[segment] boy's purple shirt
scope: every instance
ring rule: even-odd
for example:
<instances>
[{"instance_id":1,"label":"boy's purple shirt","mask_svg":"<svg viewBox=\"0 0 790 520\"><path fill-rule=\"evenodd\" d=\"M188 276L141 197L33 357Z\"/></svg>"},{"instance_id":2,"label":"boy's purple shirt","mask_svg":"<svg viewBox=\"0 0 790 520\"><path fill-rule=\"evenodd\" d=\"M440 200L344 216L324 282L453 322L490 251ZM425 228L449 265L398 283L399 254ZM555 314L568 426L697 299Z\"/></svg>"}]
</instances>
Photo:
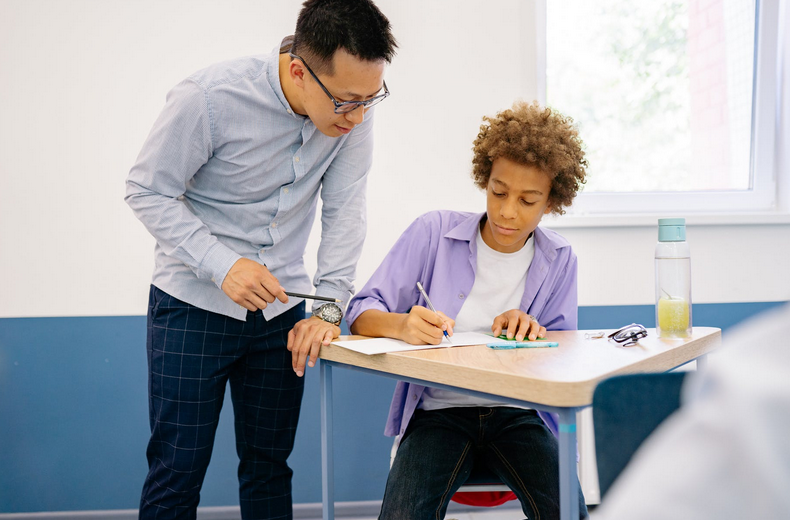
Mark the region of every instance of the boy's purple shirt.
<instances>
[{"instance_id":1,"label":"boy's purple shirt","mask_svg":"<svg viewBox=\"0 0 790 520\"><path fill-rule=\"evenodd\" d=\"M413 305L427 306L415 285L420 280L436 309L455 319L474 283L477 252L476 236L480 221L485 214L448 211L432 211L417 218L401 236L364 287L349 303L346 319L350 326L365 310L376 309L386 312L407 313ZM520 310L532 315L548 330L575 330L577 326L577 260L568 242L555 232L537 227L534 232L535 253L528 272ZM385 435L392 436L404 433L426 387L398 381L385 430ZM554 414L539 412L545 423L557 435L557 420Z\"/></svg>"}]
</instances>

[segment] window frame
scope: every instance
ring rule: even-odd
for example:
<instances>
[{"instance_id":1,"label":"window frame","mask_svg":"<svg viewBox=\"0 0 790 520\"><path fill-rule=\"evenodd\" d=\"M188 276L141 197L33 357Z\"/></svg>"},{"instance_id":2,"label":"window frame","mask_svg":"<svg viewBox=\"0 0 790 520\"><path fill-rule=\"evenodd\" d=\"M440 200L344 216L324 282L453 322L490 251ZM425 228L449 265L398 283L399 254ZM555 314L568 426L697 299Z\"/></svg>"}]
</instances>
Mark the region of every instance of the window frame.
<instances>
[{"instance_id":1,"label":"window frame","mask_svg":"<svg viewBox=\"0 0 790 520\"><path fill-rule=\"evenodd\" d=\"M579 193L565 216L560 221L575 217L637 215L696 214L696 215L753 213L776 214L779 206L776 152L778 112L780 92L778 79L780 70L779 61L782 55L779 36L780 12L779 2L771 0L755 0L755 53L753 87L750 162L752 170L750 190L662 192L619 192ZM547 29L547 0L540 0L536 10L537 24L535 34L537 41L538 55L536 61L539 103L546 104ZM591 171L595 174L595 166L591 164Z\"/></svg>"}]
</instances>

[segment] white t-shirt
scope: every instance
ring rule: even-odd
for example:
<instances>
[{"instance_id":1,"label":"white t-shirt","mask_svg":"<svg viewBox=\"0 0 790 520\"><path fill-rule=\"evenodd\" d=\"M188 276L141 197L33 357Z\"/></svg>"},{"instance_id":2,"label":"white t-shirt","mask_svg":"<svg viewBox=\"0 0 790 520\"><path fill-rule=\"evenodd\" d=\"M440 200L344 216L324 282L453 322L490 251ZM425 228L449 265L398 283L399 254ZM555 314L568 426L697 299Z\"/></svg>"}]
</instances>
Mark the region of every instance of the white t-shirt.
<instances>
[{"instance_id":1,"label":"white t-shirt","mask_svg":"<svg viewBox=\"0 0 790 520\"><path fill-rule=\"evenodd\" d=\"M472 332L491 333L491 327L495 317L508 310L519 308L523 296L528 270L534 256L534 240L532 234L519 251L512 253L503 253L490 248L484 241L478 229L476 238L477 250L477 267L473 286L456 318L454 332ZM427 387L417 408L431 410L463 406L515 406L506 403L465 395L451 391Z\"/></svg>"}]
</instances>

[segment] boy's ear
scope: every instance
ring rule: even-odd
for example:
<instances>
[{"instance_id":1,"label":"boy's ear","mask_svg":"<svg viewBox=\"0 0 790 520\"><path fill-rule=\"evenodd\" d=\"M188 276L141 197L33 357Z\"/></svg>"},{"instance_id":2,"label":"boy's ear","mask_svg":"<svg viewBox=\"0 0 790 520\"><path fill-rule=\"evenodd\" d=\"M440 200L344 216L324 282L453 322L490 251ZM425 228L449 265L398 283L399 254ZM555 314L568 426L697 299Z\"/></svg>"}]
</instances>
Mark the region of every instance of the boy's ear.
<instances>
[{"instance_id":1,"label":"boy's ear","mask_svg":"<svg viewBox=\"0 0 790 520\"><path fill-rule=\"evenodd\" d=\"M547 215L551 213L553 209L553 201L549 200L549 202L545 210L544 211L544 215Z\"/></svg>"}]
</instances>

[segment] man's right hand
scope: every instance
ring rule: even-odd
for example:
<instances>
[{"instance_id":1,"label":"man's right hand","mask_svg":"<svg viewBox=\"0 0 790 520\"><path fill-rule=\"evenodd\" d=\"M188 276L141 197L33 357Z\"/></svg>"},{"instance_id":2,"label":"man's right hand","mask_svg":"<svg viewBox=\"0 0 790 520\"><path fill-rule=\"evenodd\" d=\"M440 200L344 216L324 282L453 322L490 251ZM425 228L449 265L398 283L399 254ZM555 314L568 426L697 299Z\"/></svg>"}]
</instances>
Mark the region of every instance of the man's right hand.
<instances>
[{"instance_id":1,"label":"man's right hand","mask_svg":"<svg viewBox=\"0 0 790 520\"><path fill-rule=\"evenodd\" d=\"M271 274L267 267L247 258L241 258L231 267L222 284L222 289L234 302L251 311L264 308L277 299L284 303L288 303L288 297L276 277Z\"/></svg>"}]
</instances>

